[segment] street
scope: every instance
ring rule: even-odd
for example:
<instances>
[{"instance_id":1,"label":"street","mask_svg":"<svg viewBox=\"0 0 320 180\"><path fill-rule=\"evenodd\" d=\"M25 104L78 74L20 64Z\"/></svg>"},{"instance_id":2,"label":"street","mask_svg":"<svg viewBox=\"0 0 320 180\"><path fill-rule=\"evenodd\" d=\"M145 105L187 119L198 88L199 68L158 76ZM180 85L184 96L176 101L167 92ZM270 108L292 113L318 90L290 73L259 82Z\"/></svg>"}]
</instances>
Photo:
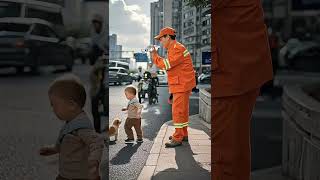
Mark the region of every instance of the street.
<instances>
[{"instance_id":1,"label":"street","mask_svg":"<svg viewBox=\"0 0 320 180\"><path fill-rule=\"evenodd\" d=\"M252 171L260 169L269 168L276 166L281 164L282 150L282 128L281 105L281 101L280 97L274 100L269 99L265 100L260 100L258 98L253 114L251 124L251 139Z\"/></svg>"},{"instance_id":2,"label":"street","mask_svg":"<svg viewBox=\"0 0 320 180\"><path fill-rule=\"evenodd\" d=\"M42 157L38 155L38 149L44 145L54 144L59 132L62 122L57 119L51 109L47 93L50 83L56 78L64 74L64 71L56 71L50 67L41 68L41 75L32 75L27 72L20 74L16 74L14 69L0 69L0 113L2 116L0 130L0 180L7 180L19 179L30 180L54 179L58 172L58 156ZM124 94L124 90L125 86L110 86L110 121L117 116L121 117L122 121L119 138L117 143L109 146L110 156L110 179L135 179L138 177L147 157L157 133L164 122L171 120L171 107L167 102L168 94L168 90L166 86L159 87L159 104L149 106L144 102L143 119L144 142L139 146L127 147L124 143L125 135L123 127L125 120L125 114L119 110L127 104ZM89 84L89 71L91 67L88 65L75 65L73 73L80 77L86 87L88 94ZM192 115L198 113L198 93L191 95L190 112ZM103 179L107 180L107 161L102 162L102 169ZM88 97L85 108L91 118L90 109L90 99ZM102 124L106 124L106 117L102 117Z\"/></svg>"},{"instance_id":3,"label":"street","mask_svg":"<svg viewBox=\"0 0 320 180\"><path fill-rule=\"evenodd\" d=\"M158 87L159 100L158 104L149 106L147 102L143 103L144 108L142 114L142 127L144 135L144 142L141 144L127 145L123 142L127 138L123 127L125 122L126 114L120 110L121 108L126 106L128 101L126 99L124 94L124 90L125 86L110 86L109 91L109 99L110 108L109 106L110 114L109 123L111 124L114 117L121 117L122 123L120 127L118 141L114 144L109 144L109 156L110 160L109 165L110 170L109 174L110 180L130 180L137 179L147 159L147 156L151 149L154 140L161 126L166 122L172 119L171 116L171 106L166 102L169 96L168 92L168 88L165 86ZM194 93L190 98L190 115L198 114L198 106L199 104L198 93Z\"/></svg>"},{"instance_id":4,"label":"street","mask_svg":"<svg viewBox=\"0 0 320 180\"><path fill-rule=\"evenodd\" d=\"M57 119L51 109L47 93L48 88L51 82L56 78L64 74L64 71L54 71L51 67L41 68L41 75L31 75L28 73L16 74L14 69L0 69L0 112L1 116L0 137L0 180L13 180L17 179L30 180L36 180L53 179L57 176L58 164L58 156L46 157L39 156L38 149L44 145L54 144L58 135L62 122ZM75 65L73 73L80 77L85 84L88 92L89 71L91 67L88 65ZM84 111L90 112L90 101L88 97Z\"/></svg>"},{"instance_id":5,"label":"street","mask_svg":"<svg viewBox=\"0 0 320 180\"><path fill-rule=\"evenodd\" d=\"M57 156L49 157L42 157L38 155L38 150L41 146L54 143L59 130L62 123L55 116L51 110L47 95L47 91L50 83L57 77L63 75L64 71L60 71L53 72L53 68L43 68L40 75L36 76L27 73L21 74L16 74L12 69L0 69L0 112L2 116L2 123L0 133L1 142L0 147L0 179L7 180L17 179L36 180L46 179L49 177L55 177L57 173L58 161ZM162 86L158 88L159 98L159 103L155 105L149 106L147 102L143 103L144 107L142 124L144 133L144 142L140 145L127 146L124 142L126 136L123 128L125 121L126 114L120 110L122 107L126 106L127 102L124 95L124 85L120 86L110 86L109 94L110 98L109 106L110 114L109 123L111 123L114 117L120 117L122 122L117 143L109 145L109 174L111 180L132 179L136 179L144 165L153 143L153 141L163 123L171 120L171 106L166 102L169 96L167 86ZM252 125L252 170L266 168L281 164L281 146L282 120L280 112L281 103L279 98L275 100L258 100L253 116ZM88 77L90 66L86 65L75 65L73 72L80 77L88 90ZM198 114L198 95L197 93L190 96L190 115ZM102 172L105 180L107 175L103 169L107 168L107 162L103 162ZM88 99L84 110L90 113L90 103ZM101 118L105 121L105 117Z\"/></svg>"}]
</instances>

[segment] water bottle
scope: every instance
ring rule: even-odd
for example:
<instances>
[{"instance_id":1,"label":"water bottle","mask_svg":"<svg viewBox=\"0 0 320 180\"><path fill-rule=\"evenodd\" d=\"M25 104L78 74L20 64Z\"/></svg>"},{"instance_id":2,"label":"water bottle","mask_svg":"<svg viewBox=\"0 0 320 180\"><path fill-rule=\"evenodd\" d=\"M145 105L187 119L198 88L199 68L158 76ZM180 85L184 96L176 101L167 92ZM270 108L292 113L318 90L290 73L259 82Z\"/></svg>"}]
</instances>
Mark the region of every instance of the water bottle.
<instances>
[{"instance_id":1,"label":"water bottle","mask_svg":"<svg viewBox=\"0 0 320 180\"><path fill-rule=\"evenodd\" d=\"M151 52L155 49L154 48L157 50L161 47L157 45L149 45L145 50L145 52Z\"/></svg>"}]
</instances>

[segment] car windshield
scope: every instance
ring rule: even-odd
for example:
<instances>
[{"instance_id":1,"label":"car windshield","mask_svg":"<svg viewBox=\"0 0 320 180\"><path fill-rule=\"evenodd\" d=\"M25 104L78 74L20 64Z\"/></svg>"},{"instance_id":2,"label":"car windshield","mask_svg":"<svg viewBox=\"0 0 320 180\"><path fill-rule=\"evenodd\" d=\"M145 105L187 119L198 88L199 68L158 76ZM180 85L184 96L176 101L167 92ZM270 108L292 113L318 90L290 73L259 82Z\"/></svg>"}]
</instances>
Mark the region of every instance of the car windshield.
<instances>
[{"instance_id":1,"label":"car windshield","mask_svg":"<svg viewBox=\"0 0 320 180\"><path fill-rule=\"evenodd\" d=\"M20 17L21 8L21 4L12 2L8 2L4 1L5 2L0 2L0 18L5 17Z\"/></svg>"},{"instance_id":2,"label":"car windshield","mask_svg":"<svg viewBox=\"0 0 320 180\"><path fill-rule=\"evenodd\" d=\"M118 72L118 69L109 69L109 72Z\"/></svg>"},{"instance_id":3,"label":"car windshield","mask_svg":"<svg viewBox=\"0 0 320 180\"><path fill-rule=\"evenodd\" d=\"M20 32L27 32L29 30L30 26L31 25L25 24L9 23L0 23L0 30L5 31Z\"/></svg>"},{"instance_id":4,"label":"car windshield","mask_svg":"<svg viewBox=\"0 0 320 180\"><path fill-rule=\"evenodd\" d=\"M109 67L116 67L116 63L114 62L110 62L109 65Z\"/></svg>"}]
</instances>

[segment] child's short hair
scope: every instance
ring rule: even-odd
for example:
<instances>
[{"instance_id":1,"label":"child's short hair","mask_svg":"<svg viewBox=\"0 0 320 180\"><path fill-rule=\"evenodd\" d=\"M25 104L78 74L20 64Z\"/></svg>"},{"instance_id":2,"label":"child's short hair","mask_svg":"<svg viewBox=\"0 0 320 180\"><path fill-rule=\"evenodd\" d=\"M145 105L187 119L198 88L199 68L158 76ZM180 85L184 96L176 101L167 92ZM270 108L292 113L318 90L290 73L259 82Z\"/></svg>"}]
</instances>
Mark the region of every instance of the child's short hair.
<instances>
[{"instance_id":1,"label":"child's short hair","mask_svg":"<svg viewBox=\"0 0 320 180\"><path fill-rule=\"evenodd\" d=\"M77 103L81 108L83 108L85 104L86 100L86 92L84 87L80 80L77 76L71 74L69 75L65 75L56 79L50 86L49 89L48 94L51 95L56 95L62 98L66 99L70 99Z\"/></svg>"},{"instance_id":2,"label":"child's short hair","mask_svg":"<svg viewBox=\"0 0 320 180\"><path fill-rule=\"evenodd\" d=\"M128 92L134 95L136 95L137 92L135 87L131 86L127 86L125 89L125 92Z\"/></svg>"}]
</instances>

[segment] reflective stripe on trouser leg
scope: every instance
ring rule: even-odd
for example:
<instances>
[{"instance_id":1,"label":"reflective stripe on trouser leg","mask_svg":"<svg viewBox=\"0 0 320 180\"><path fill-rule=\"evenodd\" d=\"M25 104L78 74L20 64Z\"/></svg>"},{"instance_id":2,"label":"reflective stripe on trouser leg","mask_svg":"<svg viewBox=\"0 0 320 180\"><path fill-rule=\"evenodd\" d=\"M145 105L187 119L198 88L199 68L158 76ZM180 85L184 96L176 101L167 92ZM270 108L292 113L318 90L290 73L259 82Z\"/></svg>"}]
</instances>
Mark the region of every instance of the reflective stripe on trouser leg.
<instances>
[{"instance_id":1,"label":"reflective stripe on trouser leg","mask_svg":"<svg viewBox=\"0 0 320 180\"><path fill-rule=\"evenodd\" d=\"M173 136L173 139L176 141L181 142L184 136L185 136L189 133L187 133L187 129L189 117L189 101L190 91L186 92L178 93L174 93L173 96L173 102L172 107L173 123L175 128L175 132Z\"/></svg>"}]
</instances>

